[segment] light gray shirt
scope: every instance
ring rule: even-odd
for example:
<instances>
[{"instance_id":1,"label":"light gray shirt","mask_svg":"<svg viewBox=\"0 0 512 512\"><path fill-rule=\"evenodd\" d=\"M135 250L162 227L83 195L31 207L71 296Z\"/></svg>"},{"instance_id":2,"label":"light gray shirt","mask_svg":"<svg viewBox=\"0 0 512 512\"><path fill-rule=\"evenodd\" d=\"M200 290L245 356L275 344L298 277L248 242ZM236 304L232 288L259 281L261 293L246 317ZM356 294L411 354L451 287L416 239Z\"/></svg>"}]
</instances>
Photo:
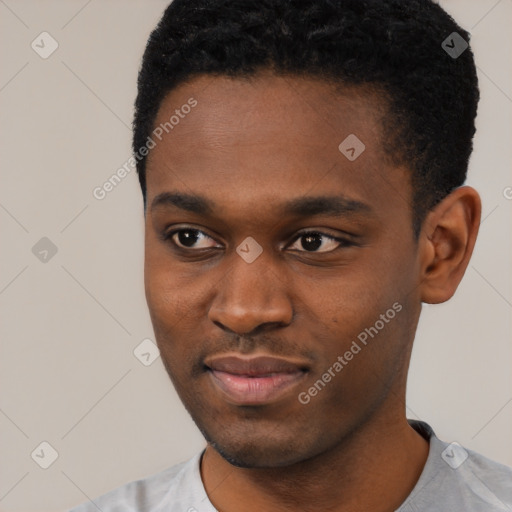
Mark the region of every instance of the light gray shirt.
<instances>
[{"instance_id":1,"label":"light gray shirt","mask_svg":"<svg viewBox=\"0 0 512 512\"><path fill-rule=\"evenodd\" d=\"M430 426L426 422L407 420L430 444L428 458L418 481L410 494L396 512L479 512L512 511L512 468L500 464L455 443L449 443L439 440ZM94 500L73 508L70 512L153 512L217 512L207 496L200 474L200 462L204 450L189 460L146 478L128 483Z\"/></svg>"}]
</instances>

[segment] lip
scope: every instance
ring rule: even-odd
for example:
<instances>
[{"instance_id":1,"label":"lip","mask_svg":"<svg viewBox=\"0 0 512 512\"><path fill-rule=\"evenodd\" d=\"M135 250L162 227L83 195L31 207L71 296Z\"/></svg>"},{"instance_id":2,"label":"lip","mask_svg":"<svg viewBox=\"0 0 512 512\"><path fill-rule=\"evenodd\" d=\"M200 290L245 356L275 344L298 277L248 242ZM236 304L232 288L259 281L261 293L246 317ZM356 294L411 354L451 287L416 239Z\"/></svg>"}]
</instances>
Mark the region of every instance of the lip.
<instances>
[{"instance_id":1,"label":"lip","mask_svg":"<svg viewBox=\"0 0 512 512\"><path fill-rule=\"evenodd\" d=\"M236 405L260 405L277 401L282 398L305 377L309 367L305 362L267 356L245 357L237 355L228 356L206 359L205 364L214 386L221 391L227 401Z\"/></svg>"}]
</instances>

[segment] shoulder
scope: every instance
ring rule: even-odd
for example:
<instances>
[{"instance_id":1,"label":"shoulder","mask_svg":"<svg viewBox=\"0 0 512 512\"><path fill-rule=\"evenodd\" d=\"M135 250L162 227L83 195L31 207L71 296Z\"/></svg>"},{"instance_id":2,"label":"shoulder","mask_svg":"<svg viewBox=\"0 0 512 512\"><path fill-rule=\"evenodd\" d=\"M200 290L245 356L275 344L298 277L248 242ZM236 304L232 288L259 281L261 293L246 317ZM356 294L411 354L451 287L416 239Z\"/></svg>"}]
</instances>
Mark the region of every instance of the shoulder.
<instances>
[{"instance_id":1,"label":"shoulder","mask_svg":"<svg viewBox=\"0 0 512 512\"><path fill-rule=\"evenodd\" d=\"M400 512L408 512L414 510L421 510L426 512L442 510L473 512L488 512L512 510L512 468L492 460L479 453L463 447L456 442L448 443L439 439L431 429L430 436L430 450L426 464L418 482L408 498L399 509Z\"/></svg>"},{"instance_id":2,"label":"shoulder","mask_svg":"<svg viewBox=\"0 0 512 512\"><path fill-rule=\"evenodd\" d=\"M96 512L100 510L104 512L138 512L142 510L151 512L159 510L159 506L171 503L178 491L183 496L189 496L190 503L200 491L202 486L198 488L196 478L199 474L199 463L202 452L188 460L142 479L132 481L94 499L81 504L68 511L71 512ZM182 510L186 511L187 507Z\"/></svg>"},{"instance_id":3,"label":"shoulder","mask_svg":"<svg viewBox=\"0 0 512 512\"><path fill-rule=\"evenodd\" d=\"M461 470L460 475L471 494L488 505L492 505L496 508L488 508L485 510L512 510L512 468L492 460L472 450L467 449L467 460L460 466Z\"/></svg>"}]
</instances>

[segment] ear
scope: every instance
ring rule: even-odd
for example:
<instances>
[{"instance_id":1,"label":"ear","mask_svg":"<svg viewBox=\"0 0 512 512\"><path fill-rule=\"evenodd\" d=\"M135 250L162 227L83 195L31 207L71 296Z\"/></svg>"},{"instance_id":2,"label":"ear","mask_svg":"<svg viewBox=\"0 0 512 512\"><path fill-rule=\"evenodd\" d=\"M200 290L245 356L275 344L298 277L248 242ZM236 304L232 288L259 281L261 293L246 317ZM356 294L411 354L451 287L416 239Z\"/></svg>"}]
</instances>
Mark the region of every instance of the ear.
<instances>
[{"instance_id":1,"label":"ear","mask_svg":"<svg viewBox=\"0 0 512 512\"><path fill-rule=\"evenodd\" d=\"M469 186L464 186L456 189L445 198L432 210L428 214L423 224L420 235L419 246L421 265L420 283L421 301L432 304L445 302L453 296L465 272L474 248L480 223L481 211L481 201L478 192Z\"/></svg>"}]
</instances>

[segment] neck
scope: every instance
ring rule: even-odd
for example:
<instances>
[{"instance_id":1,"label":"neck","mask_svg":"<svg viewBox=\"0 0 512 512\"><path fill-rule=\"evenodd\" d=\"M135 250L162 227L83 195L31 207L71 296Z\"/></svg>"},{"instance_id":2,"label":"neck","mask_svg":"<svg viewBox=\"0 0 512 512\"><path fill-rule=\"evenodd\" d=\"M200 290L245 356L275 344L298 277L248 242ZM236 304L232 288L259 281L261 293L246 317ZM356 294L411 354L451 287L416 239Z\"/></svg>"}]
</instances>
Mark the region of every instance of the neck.
<instances>
[{"instance_id":1,"label":"neck","mask_svg":"<svg viewBox=\"0 0 512 512\"><path fill-rule=\"evenodd\" d=\"M349 511L354 512L371 510L375 512L390 512L396 510L407 497L420 477L428 455L429 443L408 424L405 416L393 420L389 414L369 421L354 434L327 452L291 466L265 469L251 469L235 467L222 458L211 445L207 446L201 464L201 475L208 496L217 510L224 512L243 510L248 512L270 510L286 512L299 509L306 512L322 509L339 512Z\"/></svg>"}]
</instances>

